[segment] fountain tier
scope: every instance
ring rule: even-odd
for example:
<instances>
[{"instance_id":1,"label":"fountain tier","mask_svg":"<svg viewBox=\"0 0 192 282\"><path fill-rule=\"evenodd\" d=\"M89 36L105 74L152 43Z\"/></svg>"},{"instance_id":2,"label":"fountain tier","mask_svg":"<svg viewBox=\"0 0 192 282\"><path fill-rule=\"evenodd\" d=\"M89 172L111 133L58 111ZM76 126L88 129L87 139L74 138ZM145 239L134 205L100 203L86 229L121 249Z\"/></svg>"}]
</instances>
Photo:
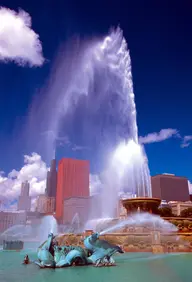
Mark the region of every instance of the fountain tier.
<instances>
[{"instance_id":1,"label":"fountain tier","mask_svg":"<svg viewBox=\"0 0 192 282\"><path fill-rule=\"evenodd\" d=\"M127 210L127 214L134 213L139 211L143 212L147 212L155 214L158 214L158 208L161 202L162 201L158 198L137 197L137 198L122 199L122 203L126 210Z\"/></svg>"}]
</instances>

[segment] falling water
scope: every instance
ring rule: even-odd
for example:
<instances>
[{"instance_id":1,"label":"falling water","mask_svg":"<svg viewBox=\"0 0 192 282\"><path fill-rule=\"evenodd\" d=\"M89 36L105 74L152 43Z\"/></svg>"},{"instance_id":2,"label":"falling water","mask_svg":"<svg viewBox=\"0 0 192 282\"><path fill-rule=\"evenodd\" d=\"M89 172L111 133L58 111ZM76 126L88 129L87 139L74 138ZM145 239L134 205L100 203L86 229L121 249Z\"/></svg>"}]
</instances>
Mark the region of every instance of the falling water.
<instances>
[{"instance_id":1,"label":"falling water","mask_svg":"<svg viewBox=\"0 0 192 282\"><path fill-rule=\"evenodd\" d=\"M13 237L17 237L17 239L27 236L29 236L33 234L32 231L33 233L32 227L28 225L15 225L7 229L2 233L1 232L1 236Z\"/></svg>"},{"instance_id":2,"label":"falling water","mask_svg":"<svg viewBox=\"0 0 192 282\"><path fill-rule=\"evenodd\" d=\"M138 142L138 131L136 119L136 109L134 97L131 68L131 61L129 52L127 48L127 44L119 28L104 39L104 41L95 45L92 49L92 55L95 59L91 62L95 64L99 62L101 69L105 65L110 75L108 75L108 83L111 83L115 88L119 101L121 101L121 110L120 114L124 123L126 119L128 127L127 128L127 133L112 154L108 164L107 165L108 168L105 174L105 185L102 193L103 195L101 202L102 212L102 217L115 217L119 191L128 192L132 195L136 195L138 197L151 197L151 184L147 158L145 154L144 150ZM86 68L89 70L94 70L88 63ZM116 79L116 85L113 84L113 79ZM106 205L106 199L109 199L108 205Z\"/></svg>"},{"instance_id":3,"label":"falling water","mask_svg":"<svg viewBox=\"0 0 192 282\"><path fill-rule=\"evenodd\" d=\"M123 142L119 144L113 155L112 161L111 165L116 174L117 179L122 183L123 189L124 190L120 192L129 192L131 196L144 197L152 197L151 189L151 185L150 176L147 159L143 148L132 140L127 141L129 142Z\"/></svg>"},{"instance_id":4,"label":"falling water","mask_svg":"<svg viewBox=\"0 0 192 282\"><path fill-rule=\"evenodd\" d=\"M93 219L88 221L85 225L84 230L92 230L96 232L100 232L103 228L107 228L105 227L111 225L111 224L113 221L113 219L111 218L99 218L97 219Z\"/></svg>"},{"instance_id":5,"label":"falling water","mask_svg":"<svg viewBox=\"0 0 192 282\"><path fill-rule=\"evenodd\" d=\"M70 226L66 229L65 228L65 233L75 233L75 234L80 232L80 220L78 212L77 214L76 212L71 222Z\"/></svg>"},{"instance_id":6,"label":"falling water","mask_svg":"<svg viewBox=\"0 0 192 282\"><path fill-rule=\"evenodd\" d=\"M49 233L54 233L52 234L57 235L58 233L58 227L56 219L53 216L49 215L43 217L40 226L39 224L38 233L38 239L40 242L44 242L46 240Z\"/></svg>"},{"instance_id":7,"label":"falling water","mask_svg":"<svg viewBox=\"0 0 192 282\"><path fill-rule=\"evenodd\" d=\"M77 213L75 213L74 217L73 217L71 225L75 226L78 231L79 231L80 227L80 221L79 214Z\"/></svg>"},{"instance_id":8,"label":"falling water","mask_svg":"<svg viewBox=\"0 0 192 282\"><path fill-rule=\"evenodd\" d=\"M15 225L11 227L4 231L1 235L2 238L25 239L24 238L32 240L34 239L40 241L38 242L42 242L46 240L49 233L53 233L54 235L58 234L58 227L56 219L52 216L44 216L38 226L34 227L35 226L23 225Z\"/></svg>"},{"instance_id":9,"label":"falling water","mask_svg":"<svg viewBox=\"0 0 192 282\"><path fill-rule=\"evenodd\" d=\"M101 236L102 235L123 229L125 227L135 227L133 228L141 227L145 227L149 229L147 230L157 230L161 232L161 233L168 232L172 232L177 231L177 227L171 223L167 221L156 215L154 215L147 213L136 213L126 219L112 218L105 218L89 220L85 225L85 229L90 229L96 232L99 232Z\"/></svg>"},{"instance_id":10,"label":"falling water","mask_svg":"<svg viewBox=\"0 0 192 282\"><path fill-rule=\"evenodd\" d=\"M151 230L156 230L156 229L162 232L172 232L177 231L177 227L171 223L163 219L156 215L154 215L147 213L136 213L127 219L123 220L119 220L119 222L108 228L100 232L100 235L113 232L126 226L136 227L137 226L147 226L151 228Z\"/></svg>"},{"instance_id":11,"label":"falling water","mask_svg":"<svg viewBox=\"0 0 192 282\"><path fill-rule=\"evenodd\" d=\"M102 217L114 217L116 214L116 208L118 200L118 195L120 191L128 192L132 195L147 197L151 197L150 175L147 160L144 150L138 143L138 131L136 117L136 109L132 77L130 56L126 41L120 28L112 30L107 37L96 40L91 40L85 43L71 44L69 53L64 54L61 52L53 75L54 79L50 80L52 83L48 90L47 105L42 104L49 114L48 118L42 118L36 112L32 115L48 123L40 125L50 129L54 133L55 139L51 138L48 143L54 145L58 135L65 130L65 135L70 136L78 136L83 146L90 148L94 154L92 154L106 171L103 185L101 201ZM44 114L44 110L40 109L40 115ZM109 203L106 206L106 197ZM43 127L39 129L43 132ZM52 151L48 145L50 153Z\"/></svg>"}]
</instances>

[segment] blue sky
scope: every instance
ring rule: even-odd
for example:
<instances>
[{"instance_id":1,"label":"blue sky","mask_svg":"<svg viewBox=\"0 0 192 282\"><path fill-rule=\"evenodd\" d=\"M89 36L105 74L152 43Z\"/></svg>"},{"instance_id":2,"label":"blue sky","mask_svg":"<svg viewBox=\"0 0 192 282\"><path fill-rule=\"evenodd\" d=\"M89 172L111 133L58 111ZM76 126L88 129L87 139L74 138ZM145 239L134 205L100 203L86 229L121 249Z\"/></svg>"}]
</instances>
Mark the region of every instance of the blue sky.
<instances>
[{"instance_id":1,"label":"blue sky","mask_svg":"<svg viewBox=\"0 0 192 282\"><path fill-rule=\"evenodd\" d=\"M158 135L153 135L149 143L144 145L148 157L151 174L168 172L187 177L192 180L191 160L192 154L192 145L186 142L184 143L190 146L181 147L184 136L192 136L191 122L192 118L191 103L192 84L191 84L192 46L191 32L192 24L191 12L192 5L188 2L174 1L174 4L169 1L161 1L157 4L153 1L117 1L105 1L105 5L100 1L41 1L37 4L33 1L1 1L1 6L16 10L20 8L29 13L32 19L32 29L39 35L42 45L45 62L41 67L22 67L12 62L6 62L0 61L0 95L1 99L0 108L0 168L6 172L23 167L23 154L29 154L34 151L40 154L47 161L44 149L44 141L42 131L47 131L47 127L35 130L36 136L31 128L31 120L29 116L30 110L35 115L34 105L40 107L41 112L46 111L42 104L48 98L46 88L54 69L59 50L75 36L79 35L81 39L96 36L103 36L107 34L110 27L120 25L129 46L132 62L132 67L139 136L145 136L151 133L159 132L163 129L176 129L180 135L170 135L168 130L162 139L168 139L160 142L152 142L158 140ZM102 157L94 157L95 152L87 149L77 151L77 146L85 146L80 135L74 133L68 137L73 144L66 147L66 138L63 146L57 147L57 159L66 156L91 159L92 170L98 171L102 163ZM44 123L41 116L39 124ZM64 129L60 136L66 135Z\"/></svg>"}]
</instances>

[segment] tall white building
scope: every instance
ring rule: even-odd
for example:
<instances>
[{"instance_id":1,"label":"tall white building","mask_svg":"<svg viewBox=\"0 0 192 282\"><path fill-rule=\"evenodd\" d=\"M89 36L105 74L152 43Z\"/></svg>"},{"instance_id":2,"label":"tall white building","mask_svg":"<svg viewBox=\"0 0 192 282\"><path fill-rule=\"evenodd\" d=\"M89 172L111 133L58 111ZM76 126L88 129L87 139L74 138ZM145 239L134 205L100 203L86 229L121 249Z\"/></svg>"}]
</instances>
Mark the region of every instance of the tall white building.
<instances>
[{"instance_id":1,"label":"tall white building","mask_svg":"<svg viewBox=\"0 0 192 282\"><path fill-rule=\"evenodd\" d=\"M18 200L18 210L30 211L31 207L31 197L29 196L29 192L30 186L28 181L24 182L23 182L21 186L21 193Z\"/></svg>"}]
</instances>

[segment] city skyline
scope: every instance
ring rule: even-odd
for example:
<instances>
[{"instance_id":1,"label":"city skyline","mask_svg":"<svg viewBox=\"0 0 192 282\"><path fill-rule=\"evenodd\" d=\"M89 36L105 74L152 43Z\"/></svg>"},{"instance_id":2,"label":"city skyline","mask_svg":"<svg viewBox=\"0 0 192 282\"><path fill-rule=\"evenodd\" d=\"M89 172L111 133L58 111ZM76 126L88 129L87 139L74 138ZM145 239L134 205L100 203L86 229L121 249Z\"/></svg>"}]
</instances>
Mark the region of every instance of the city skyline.
<instances>
[{"instance_id":1,"label":"city skyline","mask_svg":"<svg viewBox=\"0 0 192 282\"><path fill-rule=\"evenodd\" d=\"M43 193L32 198L30 195L30 182L26 181L22 182L20 186L20 192L18 198L15 202L17 209L1 209L0 229L0 233L10 229L20 222L25 226L25 222L28 227L36 224L40 224L40 220L44 218L48 220L50 215L61 226L74 226L78 223L78 226L85 224L92 218L107 218L106 213L113 217L125 217L125 209L122 209L122 201L130 200L143 199L139 193L138 195L127 193L116 195L116 200L114 203L110 195L106 195L105 190L100 190L101 193L96 195L90 194L89 177L90 173L89 168L89 161L65 158L62 158L58 163L58 169L56 169L57 163L54 158L51 162L51 167L47 171L47 177L45 182L46 186ZM153 198L147 197L146 199L158 200L159 204L161 202L160 208L167 207L173 209L173 213L179 215L184 209L190 209L192 204L188 189L188 178L175 176L174 174L163 174L151 177L151 192ZM31 208L31 197L35 205ZM114 205L112 210L110 209L111 201ZM107 197L108 203L106 206L106 198ZM130 187L127 187L129 192ZM103 183L105 186L107 183Z\"/></svg>"},{"instance_id":2,"label":"city skyline","mask_svg":"<svg viewBox=\"0 0 192 282\"><path fill-rule=\"evenodd\" d=\"M192 171L191 167L192 145L191 111L192 97L191 69L192 61L192 16L192 1L124 0L120 1L56 0L43 1L25 0L1 0L0 9L0 214L0 280L11 282L15 280L59 281L63 278L70 281L91 279L98 281L108 278L112 282L119 280L142 281L190 281L192 252Z\"/></svg>"},{"instance_id":3,"label":"city skyline","mask_svg":"<svg viewBox=\"0 0 192 282\"><path fill-rule=\"evenodd\" d=\"M60 212L63 211L63 203L62 198L66 199L70 199L81 197L85 198L86 197L102 193L104 183L101 178L106 176L102 175L93 175L89 173L85 180L89 178L89 184L82 185L88 188L89 188L88 192L78 190L80 186L78 185L78 181L74 180L73 186L76 182L75 189L70 191L72 182L68 182L64 181L60 188L60 192L57 194L58 184L57 186L58 179L64 177L68 181L72 175L74 179L78 178L79 173L81 174L82 172L78 170L78 165L75 170L74 163L84 164L86 169L86 167L89 161L85 160L63 158L57 162L54 158L51 162L51 165L53 174L52 176L57 178L55 182L48 183L48 176L51 170L50 168L45 169L44 174L44 179L40 181L41 188L40 192L36 189L39 183L34 183L33 179L24 181L19 184L18 179L14 177L12 185L8 191L8 196L11 192L12 194L11 202L8 198L10 197L6 198L6 194L1 196L1 208L4 207L7 209L17 210L19 206L19 200L21 197L21 200L27 197L27 206L29 205L29 201L33 211L35 211L37 207L38 196L43 196L42 200L46 202L46 197L52 201L51 199L55 199L55 207L56 205L56 198L58 197L59 201L61 200L60 204L61 210ZM182 176L171 174L164 173L152 176L151 179L153 186L153 179L160 177L166 178L185 179L185 182L187 183L187 178ZM65 169L65 174L63 168L61 170L61 164L65 164L70 163L68 170ZM127 194L122 192L118 195L121 197ZM188 194L185 183L185 196L187 192ZM60 177L59 178L58 173L59 163L60 165L59 173ZM192 195L190 186L189 189L189 194ZM32 158L38 159L37 154ZM170 183L170 190L173 185L173 183ZM180 190L180 186L179 182L177 186ZM32 161L32 168L35 163ZM18 173L17 177L20 178L20 174ZM15 194L12 193L13 189L15 190ZM49 190L49 195L47 192L47 187ZM192 185L189 182L188 180L188 185ZM85 169L84 173L88 170ZM14 175L17 172L13 172ZM165 186L164 189L168 189ZM182 191L178 192L182 194ZM20 201L23 203L26 201ZM29 208L25 209L29 211ZM23 173L22 171L19 173Z\"/></svg>"},{"instance_id":4,"label":"city skyline","mask_svg":"<svg viewBox=\"0 0 192 282\"><path fill-rule=\"evenodd\" d=\"M173 173L179 176L185 176L192 181L192 172L190 166L191 159L190 155L192 148L191 144L192 134L189 121L191 117L190 105L191 101L190 94L191 90L190 75L191 48L192 42L190 38L190 24L188 25L188 12L191 8L177 5L162 4L158 6L153 4L149 7L140 3L141 7L140 12L135 4L129 4L130 15L128 19L121 7L110 7L112 14L105 13L109 5L103 5L101 10L96 6L94 10L87 4L86 9L80 16L76 13L80 8L78 3L65 4L65 10L62 3L55 5L53 16L51 20L49 15L52 11L51 4L40 4L42 10L46 10L48 14L40 16L36 7L31 1L21 3L21 8L29 13L33 26L23 30L24 34L30 30L36 34L33 39L40 43L38 50L31 50L25 58L28 62L37 67L30 68L27 64L21 67L9 49L10 59L5 63L1 53L0 70L1 77L0 90L2 94L0 124L1 128L0 139L0 153L1 157L0 170L6 172L0 175L0 193L3 197L6 190L11 200L12 195L11 188L19 186L23 180L29 180L32 184L32 192L34 196L42 193L50 160L46 154L47 149L52 157L52 150L46 147L50 138L55 139L57 161L64 157L69 158L86 159L90 161L91 177L99 185L98 175L104 171L104 163L111 148L102 148L95 150L94 142L102 143L103 134L102 125L92 126L97 120L92 122L89 128L89 134L83 140L78 121L85 119L80 107L76 111L75 115L69 118L61 131L57 134L47 127L38 127L38 122L44 120L53 113L48 108L44 109L47 104L43 101L48 99L50 89L46 82L49 78L53 82L52 75L59 65L57 60L66 61L58 56L58 49L63 50L63 45L71 44L71 39L75 34L79 34L79 43L84 36L87 42L94 35L100 38L107 35L111 26L118 26L119 22L129 46L132 62L133 82L136 102L139 142L144 145L148 158L151 175L166 173ZM14 1L3 1L1 5L18 12L18 8ZM102 119L106 118L104 106L100 113ZM61 91L62 85L55 88L55 95ZM83 14L89 14L89 26ZM101 23L97 16L99 11L101 15ZM1 10L0 17L6 15ZM8 82L13 77L12 84ZM180 14L179 20L176 13ZM118 21L121 14L121 22ZM56 70L56 76L60 74ZM47 25L46 30L43 23ZM60 19L65 17L65 21Z\"/></svg>"}]
</instances>

